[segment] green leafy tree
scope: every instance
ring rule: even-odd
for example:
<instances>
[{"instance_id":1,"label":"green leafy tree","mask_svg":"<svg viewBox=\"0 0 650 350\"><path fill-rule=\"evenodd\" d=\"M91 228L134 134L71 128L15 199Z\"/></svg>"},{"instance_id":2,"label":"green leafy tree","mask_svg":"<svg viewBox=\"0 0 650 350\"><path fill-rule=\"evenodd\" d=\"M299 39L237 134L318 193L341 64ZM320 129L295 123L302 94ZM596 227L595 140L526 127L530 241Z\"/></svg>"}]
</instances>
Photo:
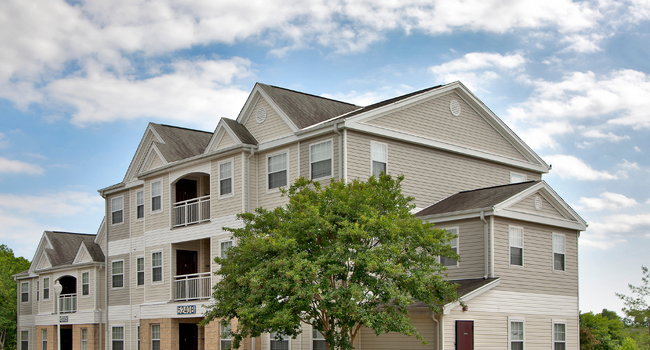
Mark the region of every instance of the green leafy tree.
<instances>
[{"instance_id":1,"label":"green leafy tree","mask_svg":"<svg viewBox=\"0 0 650 350\"><path fill-rule=\"evenodd\" d=\"M15 257L13 251L4 244L0 244L0 339L0 350L7 349L15 349L16 345L16 326L17 312L16 308L17 298L17 291L16 284L12 276L29 268L29 261L22 257Z\"/></svg>"},{"instance_id":2,"label":"green leafy tree","mask_svg":"<svg viewBox=\"0 0 650 350\"><path fill-rule=\"evenodd\" d=\"M622 309L635 326L647 328L649 335L650 333L650 304L648 303L650 299L650 270L645 266L641 266L642 272L641 284L637 286L632 284L628 284L628 288L630 289L631 295L627 295L620 293L615 294L624 302L625 307Z\"/></svg>"},{"instance_id":3,"label":"green leafy tree","mask_svg":"<svg viewBox=\"0 0 650 350\"><path fill-rule=\"evenodd\" d=\"M293 336L299 335L301 322L309 324L322 333L329 349L351 349L361 327L368 327L377 334L397 332L422 338L408 318L407 308L416 301L423 302L435 312L441 311L441 305L457 299L456 286L442 279L445 269L438 261L438 255L458 259L448 243L454 236L447 231L438 229L412 215L412 198L404 196L401 191L402 179L383 175L378 178L372 177L366 182L356 180L349 183L334 180L327 186L301 178L283 193L288 197L288 205L270 210L262 209L239 215L244 224L242 228L227 228L238 242L225 259L218 258L220 280L214 288L213 296L215 301L206 314L205 324L214 319L237 319L238 324L232 333L235 348L246 337L272 332Z\"/></svg>"},{"instance_id":4,"label":"green leafy tree","mask_svg":"<svg viewBox=\"0 0 650 350\"><path fill-rule=\"evenodd\" d=\"M580 315L580 349L585 350L631 350L638 349L637 342L628 335L628 331L622 319L613 311L603 309L600 314L584 313Z\"/></svg>"}]
</instances>

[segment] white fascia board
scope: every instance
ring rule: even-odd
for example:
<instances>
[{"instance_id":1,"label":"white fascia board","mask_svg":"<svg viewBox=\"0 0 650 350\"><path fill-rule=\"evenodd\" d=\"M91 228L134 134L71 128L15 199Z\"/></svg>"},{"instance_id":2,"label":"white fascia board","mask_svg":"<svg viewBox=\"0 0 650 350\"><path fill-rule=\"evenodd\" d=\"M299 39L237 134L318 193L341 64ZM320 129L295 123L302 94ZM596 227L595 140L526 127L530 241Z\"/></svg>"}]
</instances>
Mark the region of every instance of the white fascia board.
<instances>
[{"instance_id":1,"label":"white fascia board","mask_svg":"<svg viewBox=\"0 0 650 350\"><path fill-rule=\"evenodd\" d=\"M244 125L248 119L252 114L250 110L254 105L258 98L264 98L269 104L287 124L294 133L299 130L297 127L286 114L284 111L279 108L273 99L269 97L257 83L251 92L238 117L236 120L241 124Z\"/></svg>"},{"instance_id":2,"label":"white fascia board","mask_svg":"<svg viewBox=\"0 0 650 350\"><path fill-rule=\"evenodd\" d=\"M473 209L448 213L437 214L418 217L422 220L436 224L444 222L454 221L480 217L481 212L483 212L485 216L489 216L493 214L491 208L484 208L482 209Z\"/></svg>"},{"instance_id":3,"label":"white fascia board","mask_svg":"<svg viewBox=\"0 0 650 350\"><path fill-rule=\"evenodd\" d=\"M497 279L491 282L472 291L464 296L461 296L461 300L465 302L472 300L472 299L481 295L497 286L500 282L499 277ZM445 305L443 308L443 313L444 315L448 314L456 307L460 306L460 301L456 301Z\"/></svg>"},{"instance_id":4,"label":"white fascia board","mask_svg":"<svg viewBox=\"0 0 650 350\"><path fill-rule=\"evenodd\" d=\"M586 230L586 224L579 222L563 219L555 218L527 213L506 209L499 210L494 210L494 217L500 217L546 225L559 227L574 230L582 231Z\"/></svg>"},{"instance_id":5,"label":"white fascia board","mask_svg":"<svg viewBox=\"0 0 650 350\"><path fill-rule=\"evenodd\" d=\"M454 153L470 156L476 158L507 165L535 172L547 172L548 170L544 166L515 159L501 156L456 145L446 143L415 135L409 134L372 125L358 123L351 121L346 121L344 126L350 129L398 140L438 149Z\"/></svg>"},{"instance_id":6,"label":"white fascia board","mask_svg":"<svg viewBox=\"0 0 650 350\"><path fill-rule=\"evenodd\" d=\"M205 154L210 153L210 150L217 145L218 145L222 138L222 136L220 137L218 133L222 128L226 134L227 133L237 144L243 144L242 140L234 133L227 123L223 122L223 118L221 118L218 123L218 124L208 145L203 153Z\"/></svg>"},{"instance_id":7,"label":"white fascia board","mask_svg":"<svg viewBox=\"0 0 650 350\"><path fill-rule=\"evenodd\" d=\"M81 255L84 251L91 260L92 263L92 257L87 248L84 242L82 241L73 261L73 265L76 264L78 264L87 262L89 261L81 261Z\"/></svg>"},{"instance_id":8,"label":"white fascia board","mask_svg":"<svg viewBox=\"0 0 650 350\"><path fill-rule=\"evenodd\" d=\"M125 174L123 181L126 181L129 175L135 175L131 172L135 171L136 165L134 162L137 158L138 154L143 151L144 146L144 141L146 138L148 132L151 132L156 140L160 143L165 143L161 136L156 132L151 123L149 123L143 135L134 155ZM140 165L137 166L138 170L141 165Z\"/></svg>"}]
</instances>

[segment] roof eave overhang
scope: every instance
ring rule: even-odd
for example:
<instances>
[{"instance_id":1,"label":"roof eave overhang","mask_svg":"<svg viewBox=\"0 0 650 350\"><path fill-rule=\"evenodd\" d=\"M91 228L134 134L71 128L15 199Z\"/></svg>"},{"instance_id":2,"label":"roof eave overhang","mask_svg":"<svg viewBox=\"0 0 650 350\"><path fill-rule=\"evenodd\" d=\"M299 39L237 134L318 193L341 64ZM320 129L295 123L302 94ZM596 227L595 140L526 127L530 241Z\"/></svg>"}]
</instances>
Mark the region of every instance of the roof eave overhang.
<instances>
[{"instance_id":1,"label":"roof eave overhang","mask_svg":"<svg viewBox=\"0 0 650 350\"><path fill-rule=\"evenodd\" d=\"M63 270L70 269L75 269L81 267L97 266L99 267L104 266L105 262L100 262L94 261L96 262L90 262L75 264L69 264L61 265L45 269L40 270L36 270L33 272L38 273L43 273Z\"/></svg>"},{"instance_id":2,"label":"roof eave overhang","mask_svg":"<svg viewBox=\"0 0 650 350\"><path fill-rule=\"evenodd\" d=\"M499 278L496 279L468 293L463 296L460 296L460 299L464 302L469 301L481 295L497 286L500 282ZM446 315L450 313L454 308L460 306L460 301L455 301L444 305L443 310L443 314Z\"/></svg>"}]
</instances>

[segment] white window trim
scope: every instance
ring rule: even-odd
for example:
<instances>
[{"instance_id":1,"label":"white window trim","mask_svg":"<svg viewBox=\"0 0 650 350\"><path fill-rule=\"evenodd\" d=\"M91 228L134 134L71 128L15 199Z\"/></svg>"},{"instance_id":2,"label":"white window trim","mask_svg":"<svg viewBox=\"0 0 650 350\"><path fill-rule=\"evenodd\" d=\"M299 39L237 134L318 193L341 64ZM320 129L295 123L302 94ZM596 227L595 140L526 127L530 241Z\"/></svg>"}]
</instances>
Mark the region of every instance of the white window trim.
<instances>
[{"instance_id":1,"label":"white window trim","mask_svg":"<svg viewBox=\"0 0 650 350\"><path fill-rule=\"evenodd\" d=\"M223 324L226 323L227 323L227 321L223 321L219 323L219 350L221 350L222 346L222 344L221 342L225 340L229 340L231 349L232 349L232 343L233 345L232 337L232 333L229 338L222 338L223 332ZM232 332L232 324L230 324L230 332Z\"/></svg>"},{"instance_id":2,"label":"white window trim","mask_svg":"<svg viewBox=\"0 0 650 350\"><path fill-rule=\"evenodd\" d=\"M43 291L42 294L42 300L50 300L50 277L43 277L42 283L41 281ZM49 297L45 298L45 289L49 290L48 291L48 296ZM47 279L48 280L47 287L46 289L45 279Z\"/></svg>"},{"instance_id":3,"label":"white window trim","mask_svg":"<svg viewBox=\"0 0 650 350\"><path fill-rule=\"evenodd\" d=\"M43 348L43 344L46 349L48 348L48 343L49 337L48 333L49 333L47 328L42 328L41 331L41 349ZM42 336L45 335L45 337Z\"/></svg>"},{"instance_id":4,"label":"white window trim","mask_svg":"<svg viewBox=\"0 0 650 350\"><path fill-rule=\"evenodd\" d=\"M123 348L126 349L127 342L126 341L126 328L124 324L112 324L110 330L110 342L109 349L113 350L113 331L112 333L113 328L117 328L121 327L123 330L123 338L121 339L123 343Z\"/></svg>"},{"instance_id":5,"label":"white window trim","mask_svg":"<svg viewBox=\"0 0 650 350\"><path fill-rule=\"evenodd\" d=\"M153 348L153 341L156 340L158 341L161 349L162 349L162 344L161 340L162 334L161 336L162 330L162 328L160 323L152 323L149 328L150 338L150 348ZM154 339L153 336L153 326L156 325L157 325L159 329L159 337L158 339Z\"/></svg>"},{"instance_id":6,"label":"white window trim","mask_svg":"<svg viewBox=\"0 0 650 350\"><path fill-rule=\"evenodd\" d=\"M508 266L512 268L521 268L525 267L525 234L525 230L523 226L508 225ZM510 242L510 228L521 229L522 235L522 242L521 247L515 246ZM523 249L522 250L522 265L513 265L511 262L511 247L515 247Z\"/></svg>"},{"instance_id":7,"label":"white window trim","mask_svg":"<svg viewBox=\"0 0 650 350\"><path fill-rule=\"evenodd\" d=\"M567 245L566 234L558 233L553 232L552 235L551 245L552 245L551 249L552 251L551 256L552 270L555 272L562 273L566 273L567 269L566 260L566 247ZM555 259L554 255L555 255L554 237L556 237L557 236L563 236L564 238L564 253L562 253L564 256L564 270L561 270L555 269Z\"/></svg>"},{"instance_id":8,"label":"white window trim","mask_svg":"<svg viewBox=\"0 0 650 350\"><path fill-rule=\"evenodd\" d=\"M564 320L554 320L556 319L552 320L551 329L552 349L556 348L554 347L556 341L555 336L554 326L557 324L562 324L564 325L565 335L565 340L562 342L566 345L565 346L566 349L568 331L567 322Z\"/></svg>"},{"instance_id":9,"label":"white window trim","mask_svg":"<svg viewBox=\"0 0 650 350\"><path fill-rule=\"evenodd\" d=\"M294 339L285 335L286 338L287 336L288 344L288 350L291 350L292 348L292 339ZM272 336L271 338L271 333L268 333L269 345L269 350L271 346L271 340L273 340Z\"/></svg>"},{"instance_id":10,"label":"white window trim","mask_svg":"<svg viewBox=\"0 0 650 350\"><path fill-rule=\"evenodd\" d=\"M125 219L125 212L124 207L125 209L124 200L124 196L122 195L120 196L113 197L110 199L111 213L111 218L110 216L111 222L111 226L116 226L121 225L124 223ZM115 199L121 199L122 203L122 210L121 208L122 214L122 221L118 223L113 223L113 213L118 211L120 210L113 210L113 200L117 200Z\"/></svg>"},{"instance_id":11,"label":"white window trim","mask_svg":"<svg viewBox=\"0 0 650 350\"><path fill-rule=\"evenodd\" d=\"M88 328L84 327L83 327L81 328L80 329L79 335L80 343L80 349L83 349L84 347L84 342L86 346L86 349L88 349ZM86 331L86 337L85 339L83 338L84 330Z\"/></svg>"},{"instance_id":12,"label":"white window trim","mask_svg":"<svg viewBox=\"0 0 650 350\"><path fill-rule=\"evenodd\" d=\"M312 180L318 180L329 179L334 177L334 159L333 161L334 155L334 145L333 138L329 138L331 139L323 140L309 144L308 150L309 154L309 178ZM330 175L317 178L312 178L312 150L311 152L312 146L319 145L326 143L330 143Z\"/></svg>"},{"instance_id":13,"label":"white window trim","mask_svg":"<svg viewBox=\"0 0 650 350\"><path fill-rule=\"evenodd\" d=\"M111 278L110 283L111 289L123 289L126 283L125 278L125 268L124 259L118 259L116 260L112 260L111 263ZM117 275L113 273L113 263L122 261L122 286L120 287L113 287L113 276Z\"/></svg>"},{"instance_id":14,"label":"white window trim","mask_svg":"<svg viewBox=\"0 0 650 350\"><path fill-rule=\"evenodd\" d=\"M164 198L163 194L164 192L163 187L163 183L162 178L158 180L152 181L150 184L150 198L149 202L150 208L150 213L154 214L156 213L160 213L163 211L164 205ZM160 195L161 201L160 199L161 206L160 204L160 209L157 210L153 210L152 199L154 198L153 193L153 185L156 183L160 183Z\"/></svg>"},{"instance_id":15,"label":"white window trim","mask_svg":"<svg viewBox=\"0 0 650 350\"><path fill-rule=\"evenodd\" d=\"M528 181L528 176L525 174L511 171L510 174L510 184L512 184L524 182ZM516 176L523 178L523 180L521 181L513 182L513 177L518 177Z\"/></svg>"},{"instance_id":16,"label":"white window trim","mask_svg":"<svg viewBox=\"0 0 650 350\"><path fill-rule=\"evenodd\" d=\"M164 276L164 251L161 249L157 250L153 250L150 252L151 258L151 284L154 285L164 284L165 279ZM159 281L153 281L153 268L154 270L153 261L153 254L155 253L161 253L161 263L160 267L161 269L161 280Z\"/></svg>"},{"instance_id":17,"label":"white window trim","mask_svg":"<svg viewBox=\"0 0 650 350\"><path fill-rule=\"evenodd\" d=\"M83 271L80 273L81 289L80 293L80 297L85 298L89 298L91 294L91 288L90 290L91 282L90 272L88 269L87 271ZM87 273L88 275L88 293L87 295L83 295L83 274L84 274Z\"/></svg>"},{"instance_id":18,"label":"white window trim","mask_svg":"<svg viewBox=\"0 0 650 350\"><path fill-rule=\"evenodd\" d=\"M137 190L135 193L134 203L135 211L134 216L136 221L142 221L144 220L146 209L145 211L146 205L146 201L144 189L140 189L142 190ZM143 205L143 214L142 218L138 218L137 213L138 208L138 204L137 199L138 193L142 193Z\"/></svg>"},{"instance_id":19,"label":"white window trim","mask_svg":"<svg viewBox=\"0 0 650 350\"><path fill-rule=\"evenodd\" d=\"M389 165L388 158L389 150L388 143L371 140L370 143L370 161L369 176L373 176L373 161L372 152L373 144L384 145L385 145L386 149L386 168L385 173L388 174L389 172Z\"/></svg>"},{"instance_id":20,"label":"white window trim","mask_svg":"<svg viewBox=\"0 0 650 350\"><path fill-rule=\"evenodd\" d=\"M314 338L313 333L314 330L312 326L311 339L309 347L313 350L313 345L315 340L324 340L324 334L322 339L320 338ZM319 332L321 331L316 330L316 331L322 335L323 334Z\"/></svg>"},{"instance_id":21,"label":"white window trim","mask_svg":"<svg viewBox=\"0 0 650 350\"><path fill-rule=\"evenodd\" d=\"M218 184L217 186L219 194L219 198L222 199L232 197L234 196L235 188L234 166L235 167L234 157L222 160L217 163L217 170ZM221 193L221 188L220 184L222 179L221 178L221 164L228 163L229 161L231 164L230 170L231 188L231 193L223 195ZM268 168L268 163L267 166Z\"/></svg>"},{"instance_id":22,"label":"white window trim","mask_svg":"<svg viewBox=\"0 0 650 350\"><path fill-rule=\"evenodd\" d=\"M30 290L31 286L28 280L24 282L21 282L20 287L20 299L21 303L29 303L31 300ZM22 286L24 285L27 285L27 300L25 301L22 300L23 290Z\"/></svg>"},{"instance_id":23,"label":"white window trim","mask_svg":"<svg viewBox=\"0 0 650 350\"><path fill-rule=\"evenodd\" d=\"M457 234L456 241L456 253L460 258L460 231L459 226L454 226L450 227L440 227L440 229L447 230L456 230L456 236ZM459 261L457 258L456 263L456 265L443 265L448 269L455 269L459 267ZM441 264L442 260L440 257L439 256L438 260Z\"/></svg>"},{"instance_id":24,"label":"white window trim","mask_svg":"<svg viewBox=\"0 0 650 350\"><path fill-rule=\"evenodd\" d=\"M527 326L525 320L525 318L521 317L513 317L509 316L508 319L508 327L507 325L508 335L507 337L508 341L508 350L512 350L511 343L512 345L512 338L511 323L514 322L519 322L523 323L523 349L525 350L526 348L526 342Z\"/></svg>"},{"instance_id":25,"label":"white window trim","mask_svg":"<svg viewBox=\"0 0 650 350\"><path fill-rule=\"evenodd\" d=\"M143 288L146 283L146 263L145 256L143 255L139 255L135 257L135 282L136 288L140 288L139 289ZM144 275L143 279L143 283L142 285L138 285L138 279L137 281L138 276L138 272L137 261L140 258L144 259L143 260L143 271Z\"/></svg>"},{"instance_id":26,"label":"white window trim","mask_svg":"<svg viewBox=\"0 0 650 350\"><path fill-rule=\"evenodd\" d=\"M219 253L218 255L221 259L222 253L221 248L221 244L225 242L232 242L231 248L235 246L235 240L231 238L226 238L218 240Z\"/></svg>"},{"instance_id":27,"label":"white window trim","mask_svg":"<svg viewBox=\"0 0 650 350\"><path fill-rule=\"evenodd\" d=\"M285 149L283 150L272 153L267 154L265 158L265 164L264 162L265 171L265 175L266 193L276 193L280 191L280 188L290 186L289 180L290 178L290 167L291 169L290 160L290 149ZM286 167L286 186L282 186L271 189L269 189L269 181L268 174L269 176L268 161L269 158L281 154L286 154L286 158L287 162Z\"/></svg>"}]
</instances>

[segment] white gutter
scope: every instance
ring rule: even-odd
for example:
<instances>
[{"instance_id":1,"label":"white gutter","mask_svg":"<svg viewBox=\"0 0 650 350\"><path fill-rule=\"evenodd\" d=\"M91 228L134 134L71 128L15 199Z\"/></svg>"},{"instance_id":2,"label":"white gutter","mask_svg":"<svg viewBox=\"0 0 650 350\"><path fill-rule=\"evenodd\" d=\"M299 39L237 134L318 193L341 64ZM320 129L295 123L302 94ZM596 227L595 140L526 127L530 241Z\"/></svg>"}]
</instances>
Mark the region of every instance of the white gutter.
<instances>
[{"instance_id":1,"label":"white gutter","mask_svg":"<svg viewBox=\"0 0 650 350\"><path fill-rule=\"evenodd\" d=\"M480 214L480 220L483 222L484 230L484 278L491 277L489 273L489 256L493 255L489 248L489 227L488 222L485 218L483 210Z\"/></svg>"}]
</instances>

